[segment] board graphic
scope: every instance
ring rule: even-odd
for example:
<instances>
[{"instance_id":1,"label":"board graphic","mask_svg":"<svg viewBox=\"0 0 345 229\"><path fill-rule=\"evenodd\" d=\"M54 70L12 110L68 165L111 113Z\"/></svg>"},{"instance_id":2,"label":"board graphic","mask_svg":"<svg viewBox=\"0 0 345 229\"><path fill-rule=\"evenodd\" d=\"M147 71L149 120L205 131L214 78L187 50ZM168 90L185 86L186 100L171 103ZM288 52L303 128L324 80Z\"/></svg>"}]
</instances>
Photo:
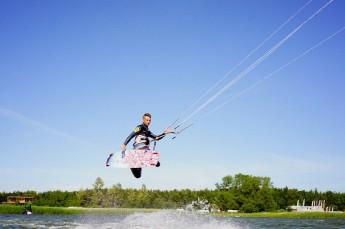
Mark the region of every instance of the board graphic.
<instances>
[{"instance_id":1,"label":"board graphic","mask_svg":"<svg viewBox=\"0 0 345 229\"><path fill-rule=\"evenodd\" d=\"M134 168L151 167L155 167L159 160L159 152L149 150L145 149L141 149L139 150L128 150L121 152L122 151L112 154L110 154L107 159L106 164L107 167L124 168Z\"/></svg>"}]
</instances>

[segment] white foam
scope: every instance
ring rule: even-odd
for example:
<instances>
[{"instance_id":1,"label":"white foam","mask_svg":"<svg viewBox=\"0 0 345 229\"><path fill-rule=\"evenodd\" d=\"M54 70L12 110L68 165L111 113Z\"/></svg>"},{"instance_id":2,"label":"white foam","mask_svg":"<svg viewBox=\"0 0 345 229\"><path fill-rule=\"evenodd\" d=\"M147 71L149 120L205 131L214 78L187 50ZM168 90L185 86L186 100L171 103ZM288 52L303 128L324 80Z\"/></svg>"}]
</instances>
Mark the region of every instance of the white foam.
<instances>
[{"instance_id":1,"label":"white foam","mask_svg":"<svg viewBox=\"0 0 345 229\"><path fill-rule=\"evenodd\" d=\"M240 228L244 228L239 225L232 222L226 221L219 218L211 217L206 215L184 212L180 212L168 210L163 210L151 213L136 213L129 215L122 219L117 218L115 222L111 223L105 223L97 224L97 222L93 222L92 224L86 224L78 226L77 228L99 228L97 229L106 228L131 229L159 228L160 229L177 229L181 228L186 229L207 229Z\"/></svg>"}]
</instances>

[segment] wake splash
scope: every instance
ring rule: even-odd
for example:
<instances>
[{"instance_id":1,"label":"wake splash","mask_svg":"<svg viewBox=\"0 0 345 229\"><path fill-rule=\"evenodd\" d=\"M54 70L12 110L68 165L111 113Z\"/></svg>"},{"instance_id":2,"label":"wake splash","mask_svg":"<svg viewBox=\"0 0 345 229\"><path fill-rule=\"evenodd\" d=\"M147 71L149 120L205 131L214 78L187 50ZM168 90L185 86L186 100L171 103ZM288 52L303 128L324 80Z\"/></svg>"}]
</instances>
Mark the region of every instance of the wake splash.
<instances>
[{"instance_id":1,"label":"wake splash","mask_svg":"<svg viewBox=\"0 0 345 229\"><path fill-rule=\"evenodd\" d=\"M231 228L231 229L244 228L238 224L233 223L220 218L211 217L206 215L199 214L186 212L182 212L167 210L163 210L158 212L148 213L135 213L127 216L121 219L114 219L115 222L107 223L103 223L99 224L95 222L88 224L79 225L77 228L101 228L136 229L154 228L167 229L177 229L182 228L189 229L211 229L218 228L216 229Z\"/></svg>"}]
</instances>

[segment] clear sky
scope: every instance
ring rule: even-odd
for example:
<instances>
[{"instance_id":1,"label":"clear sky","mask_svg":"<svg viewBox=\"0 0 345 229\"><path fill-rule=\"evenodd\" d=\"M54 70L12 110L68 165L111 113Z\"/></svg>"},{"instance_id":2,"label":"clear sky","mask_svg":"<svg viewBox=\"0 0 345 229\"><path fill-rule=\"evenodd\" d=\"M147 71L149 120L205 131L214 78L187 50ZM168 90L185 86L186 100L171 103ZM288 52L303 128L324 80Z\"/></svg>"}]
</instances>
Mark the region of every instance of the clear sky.
<instances>
[{"instance_id":1,"label":"clear sky","mask_svg":"<svg viewBox=\"0 0 345 229\"><path fill-rule=\"evenodd\" d=\"M0 4L0 191L26 190L31 189L40 191L56 189L73 190L90 187L98 175L103 178L107 186L120 182L124 187L139 187L144 183L149 188L169 189L174 188L212 188L224 175L240 173L271 177L275 186L340 191L345 192L345 89L345 32L341 33L256 87L204 118L174 140L167 138L160 142L157 149L161 152L161 168L144 170L142 179L136 181L127 169L108 169L104 165L108 152L119 151L119 146L140 120L142 113L149 112L153 115L151 131L159 133L262 41L308 1L303 0L217 1L85 1L23 1L2 0ZM289 61L345 25L345 1L336 0L309 22L257 68L220 96L200 113L202 115ZM224 84L228 82L328 1L314 0L278 33L244 63Z\"/></svg>"}]
</instances>

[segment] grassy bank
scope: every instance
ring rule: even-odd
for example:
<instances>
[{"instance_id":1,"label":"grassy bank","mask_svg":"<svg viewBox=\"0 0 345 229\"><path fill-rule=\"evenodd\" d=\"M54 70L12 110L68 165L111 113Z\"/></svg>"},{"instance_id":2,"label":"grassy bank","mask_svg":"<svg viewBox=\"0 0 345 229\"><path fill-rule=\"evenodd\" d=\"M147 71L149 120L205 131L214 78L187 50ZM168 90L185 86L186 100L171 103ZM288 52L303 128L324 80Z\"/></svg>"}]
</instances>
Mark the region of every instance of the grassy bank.
<instances>
[{"instance_id":1,"label":"grassy bank","mask_svg":"<svg viewBox=\"0 0 345 229\"><path fill-rule=\"evenodd\" d=\"M157 209L148 209L126 208L77 208L55 207L33 206L32 207L33 213L36 214L96 214L105 215L109 214L110 215L129 214L137 212L150 212L157 211ZM22 206L8 205L2 205L1 203L0 208L0 214L20 214L24 211Z\"/></svg>"},{"instance_id":2,"label":"grassy bank","mask_svg":"<svg viewBox=\"0 0 345 229\"><path fill-rule=\"evenodd\" d=\"M33 214L66 214L73 215L82 214L105 215L114 215L129 214L139 212L146 212L146 213L158 211L158 209L131 208L78 208L54 207L32 206ZM228 217L254 217L277 218L345 218L345 213L335 213L313 212L262 212L258 213L209 213L213 216ZM7 205L0 204L0 214L21 214L23 210L23 206Z\"/></svg>"},{"instance_id":3,"label":"grassy bank","mask_svg":"<svg viewBox=\"0 0 345 229\"><path fill-rule=\"evenodd\" d=\"M345 218L345 213L339 213L333 212L335 213L327 212L260 212L258 213L211 213L211 215L216 216L240 217L258 217L271 218Z\"/></svg>"}]
</instances>

